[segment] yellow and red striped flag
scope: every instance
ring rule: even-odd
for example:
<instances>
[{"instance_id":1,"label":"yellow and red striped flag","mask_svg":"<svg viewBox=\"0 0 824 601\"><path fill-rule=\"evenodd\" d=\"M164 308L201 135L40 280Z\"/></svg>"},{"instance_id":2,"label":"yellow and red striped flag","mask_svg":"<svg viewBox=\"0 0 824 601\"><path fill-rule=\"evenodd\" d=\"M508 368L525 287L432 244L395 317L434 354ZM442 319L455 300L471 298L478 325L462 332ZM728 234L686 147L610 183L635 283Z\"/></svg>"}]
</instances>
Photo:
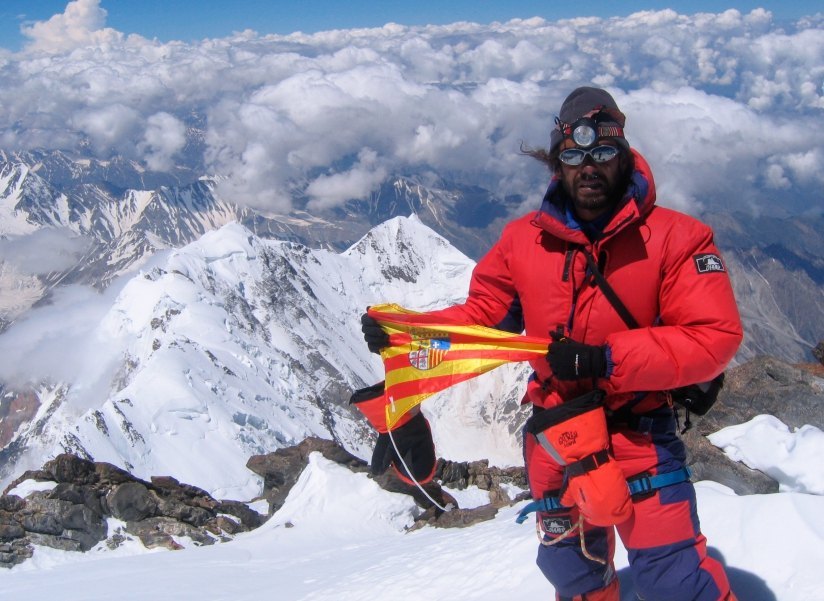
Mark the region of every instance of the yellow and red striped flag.
<instances>
[{"instance_id":1,"label":"yellow and red striped flag","mask_svg":"<svg viewBox=\"0 0 824 601\"><path fill-rule=\"evenodd\" d=\"M537 337L522 336L484 326L459 324L434 316L405 309L395 304L384 304L370 307L367 311L389 336L390 345L380 351L385 371L386 425L390 430L404 414L430 396L455 384L468 380L508 362L529 360L546 354L551 340Z\"/></svg>"}]
</instances>

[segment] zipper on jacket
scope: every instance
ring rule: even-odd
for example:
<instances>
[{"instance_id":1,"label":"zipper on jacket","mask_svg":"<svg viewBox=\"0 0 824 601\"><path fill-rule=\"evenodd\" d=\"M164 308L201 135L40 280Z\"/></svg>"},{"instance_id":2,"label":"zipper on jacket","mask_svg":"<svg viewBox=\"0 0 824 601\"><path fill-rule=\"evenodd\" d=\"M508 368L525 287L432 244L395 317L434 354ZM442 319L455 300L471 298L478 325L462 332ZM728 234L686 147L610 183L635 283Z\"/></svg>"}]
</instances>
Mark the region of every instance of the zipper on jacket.
<instances>
[{"instance_id":1,"label":"zipper on jacket","mask_svg":"<svg viewBox=\"0 0 824 601\"><path fill-rule=\"evenodd\" d=\"M574 259L575 248L569 248L566 252L562 277L562 282L568 282L569 280L571 267Z\"/></svg>"},{"instance_id":2,"label":"zipper on jacket","mask_svg":"<svg viewBox=\"0 0 824 601\"><path fill-rule=\"evenodd\" d=\"M563 274L563 281L567 281L571 282L572 293L571 306L567 321L567 332L571 333L573 329L575 315L578 301L578 297L582 289L586 284L586 277L582 285L578 285L572 278L572 274L574 266L575 256L579 249L577 245L567 249L565 260Z\"/></svg>"}]
</instances>

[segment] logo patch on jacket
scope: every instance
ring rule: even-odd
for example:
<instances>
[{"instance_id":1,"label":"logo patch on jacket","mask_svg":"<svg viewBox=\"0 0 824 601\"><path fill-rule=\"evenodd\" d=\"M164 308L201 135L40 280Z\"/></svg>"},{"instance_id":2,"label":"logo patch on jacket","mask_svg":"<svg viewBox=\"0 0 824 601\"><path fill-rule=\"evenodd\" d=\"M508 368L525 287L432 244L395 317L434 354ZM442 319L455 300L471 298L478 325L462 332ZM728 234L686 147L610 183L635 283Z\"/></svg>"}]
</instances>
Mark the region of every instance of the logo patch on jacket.
<instances>
[{"instance_id":1,"label":"logo patch on jacket","mask_svg":"<svg viewBox=\"0 0 824 601\"><path fill-rule=\"evenodd\" d=\"M570 518L566 516L541 516L541 528L544 534L550 535L556 537L563 534L572 528L572 523Z\"/></svg>"},{"instance_id":2,"label":"logo patch on jacket","mask_svg":"<svg viewBox=\"0 0 824 601\"><path fill-rule=\"evenodd\" d=\"M558 444L565 448L572 446L576 443L578 435L578 431L563 431L558 437Z\"/></svg>"},{"instance_id":3,"label":"logo patch on jacket","mask_svg":"<svg viewBox=\"0 0 824 601\"><path fill-rule=\"evenodd\" d=\"M700 254L693 257L699 274L715 272L724 272L726 271L723 263L718 255L711 253L706 253L704 254Z\"/></svg>"}]
</instances>

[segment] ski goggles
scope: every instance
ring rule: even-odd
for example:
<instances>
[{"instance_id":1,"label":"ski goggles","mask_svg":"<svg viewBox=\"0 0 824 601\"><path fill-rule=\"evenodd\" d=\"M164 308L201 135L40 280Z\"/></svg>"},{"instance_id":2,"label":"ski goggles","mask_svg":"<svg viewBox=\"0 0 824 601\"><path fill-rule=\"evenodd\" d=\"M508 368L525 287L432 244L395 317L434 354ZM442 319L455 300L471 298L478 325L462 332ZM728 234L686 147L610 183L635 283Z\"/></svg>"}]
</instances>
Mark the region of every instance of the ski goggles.
<instances>
[{"instance_id":1,"label":"ski goggles","mask_svg":"<svg viewBox=\"0 0 824 601\"><path fill-rule=\"evenodd\" d=\"M595 163L604 163L616 157L622 151L618 147L606 145L602 145L588 150L577 148L571 148L561 151L558 156L559 160L563 163L570 166L577 166L583 163L587 155L590 156Z\"/></svg>"}]
</instances>

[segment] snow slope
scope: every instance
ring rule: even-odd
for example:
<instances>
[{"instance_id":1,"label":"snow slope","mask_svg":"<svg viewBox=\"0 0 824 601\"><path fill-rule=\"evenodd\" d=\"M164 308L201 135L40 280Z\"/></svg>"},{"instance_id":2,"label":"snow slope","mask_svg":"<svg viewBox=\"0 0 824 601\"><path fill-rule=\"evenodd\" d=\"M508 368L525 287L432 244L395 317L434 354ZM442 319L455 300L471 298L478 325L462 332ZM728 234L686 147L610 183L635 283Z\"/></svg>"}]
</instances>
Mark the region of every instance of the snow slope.
<instances>
[{"instance_id":1,"label":"snow slope","mask_svg":"<svg viewBox=\"0 0 824 601\"><path fill-rule=\"evenodd\" d=\"M397 218L382 224L344 253L310 249L295 243L262 240L238 224L229 224L180 249L162 253L121 286L115 299L73 299L70 307L59 303L39 309L0 336L0 350L15 358L0 371L35 365L43 371L36 380L41 403L37 416L17 436L11 447L22 449L2 468L2 485L65 450L123 467L142 478L164 474L200 487L220 498L252 499L260 490L259 478L244 467L248 458L315 436L334 439L356 455L368 458L371 433L360 415L347 405L352 390L382 379L381 362L364 347L358 317L370 303L395 302L414 309L427 309L460 301L466 291L473 263L415 218ZM431 415L454 414L464 434L456 437L448 425L434 433L446 457L461 460L488 458L495 464L519 463L520 453L506 416L517 411L517 388L523 366L515 366L455 390L431 405ZM89 304L100 304L99 313L89 312Z\"/></svg>"},{"instance_id":2,"label":"snow slope","mask_svg":"<svg viewBox=\"0 0 824 601\"><path fill-rule=\"evenodd\" d=\"M263 527L225 544L170 552L145 551L131 543L113 552L102 548L80 556L38 548L33 559L0 576L3 590L9 599L81 601L162 599L256 601L275 598L279 601L361 601L365 599L393 599L399 601L499 601L515 598L551 598L552 590L533 563L538 543L531 525L514 523L518 506L502 509L494 520L463 529L424 529L405 533L415 509L409 498L381 490L364 474L354 474L315 453L284 505ZM744 601L813 601L824 599L824 575L820 569L824 544L824 497L796 492L740 497L714 482L696 484L702 528L709 540L710 552L723 560L738 598ZM615 562L622 582L622 600L635 599L624 548L619 545ZM757 423L737 426L736 439L757 442L764 432ZM793 459L817 472L819 456L799 450ZM791 441L778 426L768 440ZM820 430L802 436L824 438Z\"/></svg>"}]
</instances>

